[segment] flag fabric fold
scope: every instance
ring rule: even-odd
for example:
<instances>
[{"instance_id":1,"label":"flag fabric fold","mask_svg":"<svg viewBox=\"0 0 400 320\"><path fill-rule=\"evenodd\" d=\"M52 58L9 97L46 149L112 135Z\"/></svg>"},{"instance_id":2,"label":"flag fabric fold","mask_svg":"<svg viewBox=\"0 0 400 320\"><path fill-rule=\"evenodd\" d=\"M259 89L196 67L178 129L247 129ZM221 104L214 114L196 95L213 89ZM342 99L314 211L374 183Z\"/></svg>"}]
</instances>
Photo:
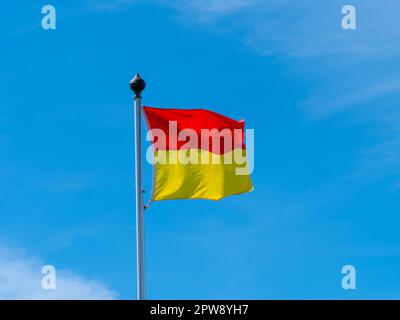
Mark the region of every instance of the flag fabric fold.
<instances>
[{"instance_id":1,"label":"flag fabric fold","mask_svg":"<svg viewBox=\"0 0 400 320\"><path fill-rule=\"evenodd\" d=\"M249 192L253 188L248 167L244 139L244 121L237 121L214 112L202 109L164 109L149 107L143 107L145 117L148 130L148 139L152 141L153 180L152 201L175 199L204 199L219 200L227 196Z\"/></svg>"}]
</instances>

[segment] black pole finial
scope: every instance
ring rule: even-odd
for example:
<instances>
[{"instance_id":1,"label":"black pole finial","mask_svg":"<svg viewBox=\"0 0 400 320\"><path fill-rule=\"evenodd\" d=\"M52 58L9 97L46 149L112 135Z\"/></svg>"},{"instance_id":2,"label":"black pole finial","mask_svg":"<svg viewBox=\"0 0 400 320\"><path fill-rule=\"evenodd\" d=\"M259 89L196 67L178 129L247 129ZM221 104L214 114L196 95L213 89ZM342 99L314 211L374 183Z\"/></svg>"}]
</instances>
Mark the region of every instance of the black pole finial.
<instances>
[{"instance_id":1,"label":"black pole finial","mask_svg":"<svg viewBox=\"0 0 400 320\"><path fill-rule=\"evenodd\" d=\"M146 85L145 81L141 78L139 74L136 74L134 78L130 81L130 86L131 90L135 93L135 97L141 98L141 92L145 89Z\"/></svg>"}]
</instances>

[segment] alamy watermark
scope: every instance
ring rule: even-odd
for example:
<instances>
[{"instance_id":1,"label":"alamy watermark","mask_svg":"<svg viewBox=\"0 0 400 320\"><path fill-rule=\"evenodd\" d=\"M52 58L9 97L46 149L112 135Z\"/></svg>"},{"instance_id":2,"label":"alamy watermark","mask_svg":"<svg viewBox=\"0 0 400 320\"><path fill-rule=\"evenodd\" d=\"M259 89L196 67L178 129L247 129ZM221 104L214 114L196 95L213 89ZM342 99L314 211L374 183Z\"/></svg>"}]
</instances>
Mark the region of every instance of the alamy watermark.
<instances>
[{"instance_id":1,"label":"alamy watermark","mask_svg":"<svg viewBox=\"0 0 400 320\"><path fill-rule=\"evenodd\" d=\"M344 6L343 6L341 11L344 16L343 17L341 23L342 28L346 30L353 29L351 30L355 30L357 28L356 21L356 8L352 5L346 5Z\"/></svg>"},{"instance_id":2,"label":"alamy watermark","mask_svg":"<svg viewBox=\"0 0 400 320\"><path fill-rule=\"evenodd\" d=\"M56 10L54 6L52 5L45 5L44 7L43 5L41 12L44 16L42 18L41 25L44 30L55 30L56 28Z\"/></svg>"},{"instance_id":3,"label":"alamy watermark","mask_svg":"<svg viewBox=\"0 0 400 320\"><path fill-rule=\"evenodd\" d=\"M50 265L46 265L44 266L43 266L41 271L44 276L42 278L41 285L42 289L47 290L55 290L56 288L56 270L54 266Z\"/></svg>"},{"instance_id":4,"label":"alamy watermark","mask_svg":"<svg viewBox=\"0 0 400 320\"><path fill-rule=\"evenodd\" d=\"M178 126L177 121L169 121L168 134L161 129L155 128L148 131L145 139L151 143L146 152L146 161L151 164L181 164L185 165L194 164L233 164L238 166L235 169L236 175L247 175L252 173L254 169L254 129L224 129L220 130L216 129L201 129L199 133L195 130L189 128L183 129L178 131ZM244 151L244 138L246 135L246 151ZM169 149L168 154L159 151Z\"/></svg>"},{"instance_id":5,"label":"alamy watermark","mask_svg":"<svg viewBox=\"0 0 400 320\"><path fill-rule=\"evenodd\" d=\"M352 265L346 265L342 267L341 272L343 275L344 273L344 277L342 278L341 285L344 290L355 290L356 288L356 268Z\"/></svg>"}]
</instances>

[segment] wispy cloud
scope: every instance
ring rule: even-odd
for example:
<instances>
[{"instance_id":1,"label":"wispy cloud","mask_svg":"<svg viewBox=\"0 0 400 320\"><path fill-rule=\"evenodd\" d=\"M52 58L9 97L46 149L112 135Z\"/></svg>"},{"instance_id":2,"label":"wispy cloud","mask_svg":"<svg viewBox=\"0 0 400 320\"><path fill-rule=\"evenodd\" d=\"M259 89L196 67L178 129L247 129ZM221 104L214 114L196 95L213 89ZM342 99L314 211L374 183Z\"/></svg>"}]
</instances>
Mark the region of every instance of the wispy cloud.
<instances>
[{"instance_id":1,"label":"wispy cloud","mask_svg":"<svg viewBox=\"0 0 400 320\"><path fill-rule=\"evenodd\" d=\"M195 13L197 17L203 14L208 14L212 13L219 17L225 15L239 11L245 8L251 7L257 4L266 2L262 0L170 0L172 1L164 0L88 0L89 6L96 10L114 10L128 7L128 6L140 3L155 3L161 5L168 6L190 13Z\"/></svg>"},{"instance_id":2,"label":"wispy cloud","mask_svg":"<svg viewBox=\"0 0 400 320\"><path fill-rule=\"evenodd\" d=\"M369 146L371 150L386 150L385 154L397 153L396 142L400 135L388 118L397 118L400 86L400 65L397 61L400 54L400 24L398 18L400 3L396 0L381 1L377 0L354 0L350 3L355 6L357 14L357 30L344 30L341 26L342 15L341 10L343 5L348 4L338 0L328 1L311 0L304 2L289 0L276 1L265 0L148 0L143 2L169 7L176 11L181 23L196 23L233 35L258 55L273 56L286 61L293 74L306 81L310 86L308 97L298 105L311 121L321 121L337 114L350 113L370 124L373 134L381 138L375 145ZM104 7L138 3L134 1L92 0L96 3L102 3ZM369 150L363 155L368 158Z\"/></svg>"},{"instance_id":3,"label":"wispy cloud","mask_svg":"<svg viewBox=\"0 0 400 320\"><path fill-rule=\"evenodd\" d=\"M370 135L376 137L373 143L366 146L360 145L360 149L364 150L359 161L362 169L374 165L375 171L385 174L390 170L387 166L400 173L393 159L400 158L399 140L400 132L391 119L398 119L398 110L400 94L400 66L397 62L400 51L400 25L398 21L399 2L394 0L382 1L375 0L365 1L355 0L350 3L356 7L357 17L357 30L344 30L341 26L343 1L324 1L312 0L305 2L290 0L276 2L267 0L261 1L224 1L224 6L218 7L219 1L209 0L199 5L195 2L191 2L177 10L186 16L188 11L193 11L193 15L199 23L212 21L214 27L238 35L243 42L257 54L277 57L286 61L293 73L304 79L311 85L308 96L299 106L312 121L320 121L335 115L345 113L352 113L355 118L370 125Z\"/></svg>"},{"instance_id":4,"label":"wispy cloud","mask_svg":"<svg viewBox=\"0 0 400 320\"><path fill-rule=\"evenodd\" d=\"M97 11L114 11L124 9L134 4L136 4L140 2L144 2L147 0L93 0L88 0L88 3L89 7Z\"/></svg>"},{"instance_id":5,"label":"wispy cloud","mask_svg":"<svg viewBox=\"0 0 400 320\"><path fill-rule=\"evenodd\" d=\"M123 8L141 3L156 4L172 8L178 12L183 21L191 20L200 24L212 24L215 29L222 29L238 36L241 40L258 54L265 55L275 55L289 60L303 72L310 77L319 81L324 80L318 77L327 75L341 83L358 82L362 85L370 85L359 81L365 79L366 68L360 69L364 63L382 62L383 71L390 70L388 59L395 59L400 52L400 26L397 13L400 8L400 3L395 0L382 1L374 0L365 1L359 0L351 1L357 10L357 30L342 30L341 25L342 14L341 9L344 3L340 0L323 2L316 0L310 0L306 2L291 0L274 1L269 0L115 0L89 0L90 5L94 9L102 8L107 9ZM371 79L376 79L379 74L371 73ZM368 65L372 72L374 65ZM346 77L346 73L352 73L350 77ZM353 74L354 70L358 70L357 74ZM337 78L341 73L343 77Z\"/></svg>"},{"instance_id":6,"label":"wispy cloud","mask_svg":"<svg viewBox=\"0 0 400 320\"><path fill-rule=\"evenodd\" d=\"M0 299L27 299L31 300L48 299L90 299L116 299L119 295L100 282L86 279L74 273L67 270L56 270L56 290L44 290L41 286L42 276L41 269L46 264L37 258L28 256L27 254L20 250L6 246L0 244Z\"/></svg>"},{"instance_id":7,"label":"wispy cloud","mask_svg":"<svg viewBox=\"0 0 400 320\"><path fill-rule=\"evenodd\" d=\"M222 18L238 14L242 14L247 11L259 7L263 3L265 3L265 0L217 0L178 0L174 2L160 1L165 4L172 6L177 10L182 13L196 19L200 22L208 22L212 21L216 22L222 19Z\"/></svg>"},{"instance_id":8,"label":"wispy cloud","mask_svg":"<svg viewBox=\"0 0 400 320\"><path fill-rule=\"evenodd\" d=\"M318 119L324 118L336 113L351 110L355 108L365 106L366 102L370 104L374 102L377 102L376 106L382 110L382 105L379 101L380 99L385 98L395 97L399 98L400 94L400 78L398 79L382 79L382 81L370 79L364 86L357 87L357 86L346 89L334 99L327 101L326 93L324 94L316 94L303 103L303 106L309 111L311 118Z\"/></svg>"}]
</instances>

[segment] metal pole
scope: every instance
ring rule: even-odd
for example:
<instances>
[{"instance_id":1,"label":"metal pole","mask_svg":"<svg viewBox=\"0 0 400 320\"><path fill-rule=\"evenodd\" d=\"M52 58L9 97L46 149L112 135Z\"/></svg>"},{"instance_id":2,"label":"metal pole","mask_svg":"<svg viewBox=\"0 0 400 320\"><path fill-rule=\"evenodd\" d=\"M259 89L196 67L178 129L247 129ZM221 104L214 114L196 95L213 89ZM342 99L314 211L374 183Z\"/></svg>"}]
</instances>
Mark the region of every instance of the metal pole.
<instances>
[{"instance_id":1,"label":"metal pole","mask_svg":"<svg viewBox=\"0 0 400 320\"><path fill-rule=\"evenodd\" d=\"M135 94L134 99L134 110L135 132L134 138L135 140L135 174L136 182L135 180L136 204L136 231L137 275L137 300L144 300L146 297L145 270L145 250L144 209L142 189L142 159L141 136L141 115L142 111L141 98L141 92L145 89L145 84L144 80L140 78L139 74L138 74L130 81L130 87Z\"/></svg>"}]
</instances>

